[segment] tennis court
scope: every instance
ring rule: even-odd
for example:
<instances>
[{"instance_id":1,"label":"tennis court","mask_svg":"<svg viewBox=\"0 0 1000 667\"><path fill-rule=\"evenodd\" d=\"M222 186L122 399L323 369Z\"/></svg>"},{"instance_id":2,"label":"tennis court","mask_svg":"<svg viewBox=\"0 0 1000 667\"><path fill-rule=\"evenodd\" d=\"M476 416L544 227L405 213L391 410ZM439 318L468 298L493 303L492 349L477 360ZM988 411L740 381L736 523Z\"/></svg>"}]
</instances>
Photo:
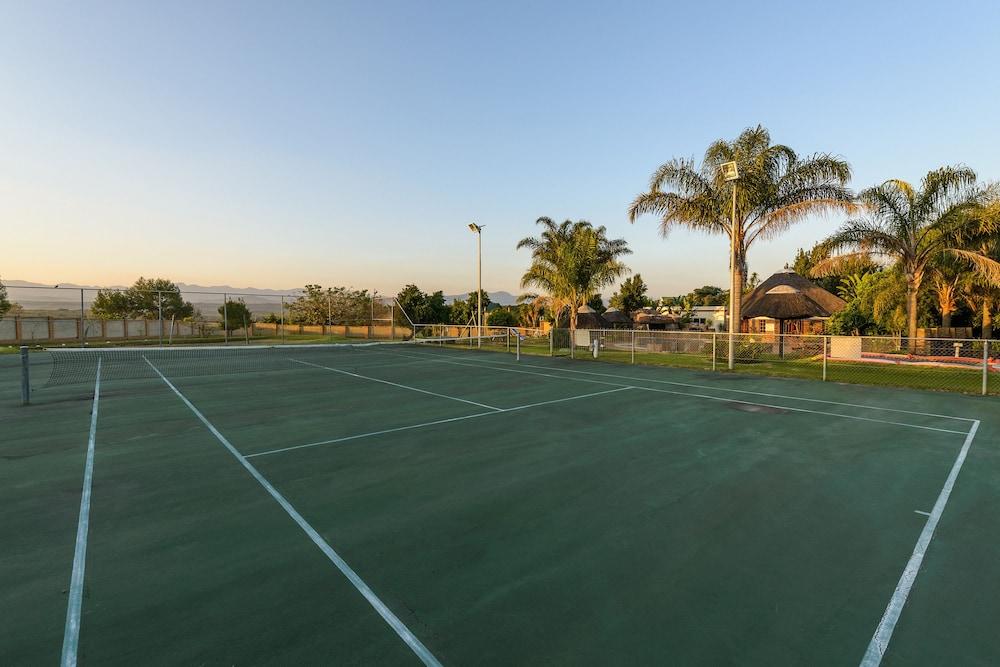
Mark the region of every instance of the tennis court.
<instances>
[{"instance_id":1,"label":"tennis court","mask_svg":"<svg viewBox=\"0 0 1000 667\"><path fill-rule=\"evenodd\" d=\"M52 664L77 657L82 664L810 664L997 664L1000 609L1000 458L997 453L1000 400L980 397L610 363L584 365L560 358L530 357L426 343L263 348L62 350L32 355L33 405L20 407L18 358L0 356L0 522L5 541L0 572L0 646L4 664Z\"/></svg>"}]
</instances>

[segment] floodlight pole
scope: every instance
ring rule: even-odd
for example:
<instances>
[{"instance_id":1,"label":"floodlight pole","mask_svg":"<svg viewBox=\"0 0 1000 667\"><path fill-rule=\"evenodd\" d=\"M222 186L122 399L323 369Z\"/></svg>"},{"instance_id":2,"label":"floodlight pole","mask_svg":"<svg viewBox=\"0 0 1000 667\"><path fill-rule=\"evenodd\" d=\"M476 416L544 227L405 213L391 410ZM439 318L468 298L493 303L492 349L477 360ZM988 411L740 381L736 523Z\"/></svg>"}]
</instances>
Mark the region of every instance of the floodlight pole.
<instances>
[{"instance_id":1,"label":"floodlight pole","mask_svg":"<svg viewBox=\"0 0 1000 667\"><path fill-rule=\"evenodd\" d=\"M731 283L729 311L730 315L728 346L728 366L729 370L734 370L735 344L735 334L734 327L737 326L735 309L737 290L742 290L742 285L736 284L736 189L739 176L736 161L722 164L724 179L731 182L733 186L732 193L731 223L730 236L731 240L730 257L730 274Z\"/></svg>"},{"instance_id":2,"label":"floodlight pole","mask_svg":"<svg viewBox=\"0 0 1000 667\"><path fill-rule=\"evenodd\" d=\"M484 226L470 223L468 228L477 235L477 308L478 315L477 320L477 347L481 348L481 341L483 333L482 285L482 264L481 241L481 233Z\"/></svg>"}]
</instances>

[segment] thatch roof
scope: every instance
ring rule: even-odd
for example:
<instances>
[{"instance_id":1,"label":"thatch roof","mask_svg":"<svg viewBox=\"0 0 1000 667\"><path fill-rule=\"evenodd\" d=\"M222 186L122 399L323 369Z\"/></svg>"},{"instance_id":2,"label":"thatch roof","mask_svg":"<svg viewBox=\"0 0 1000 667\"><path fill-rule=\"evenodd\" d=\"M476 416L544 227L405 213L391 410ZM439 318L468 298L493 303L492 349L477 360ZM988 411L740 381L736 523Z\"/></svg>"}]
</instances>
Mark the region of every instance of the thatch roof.
<instances>
[{"instance_id":1,"label":"thatch roof","mask_svg":"<svg viewBox=\"0 0 1000 667\"><path fill-rule=\"evenodd\" d=\"M577 316L577 323L576 325L578 329L605 329L609 328L608 322L598 313L592 308L586 305L578 307Z\"/></svg>"},{"instance_id":2,"label":"thatch roof","mask_svg":"<svg viewBox=\"0 0 1000 667\"><path fill-rule=\"evenodd\" d=\"M825 290L793 271L783 271L774 274L747 296L743 303L741 315L743 319L763 317L781 320L805 319L815 317L826 318L846 307L846 302L837 296Z\"/></svg>"},{"instance_id":3,"label":"thatch roof","mask_svg":"<svg viewBox=\"0 0 1000 667\"><path fill-rule=\"evenodd\" d=\"M603 318L610 324L631 324L632 320L623 312L616 308L612 307L607 309L603 314Z\"/></svg>"}]
</instances>

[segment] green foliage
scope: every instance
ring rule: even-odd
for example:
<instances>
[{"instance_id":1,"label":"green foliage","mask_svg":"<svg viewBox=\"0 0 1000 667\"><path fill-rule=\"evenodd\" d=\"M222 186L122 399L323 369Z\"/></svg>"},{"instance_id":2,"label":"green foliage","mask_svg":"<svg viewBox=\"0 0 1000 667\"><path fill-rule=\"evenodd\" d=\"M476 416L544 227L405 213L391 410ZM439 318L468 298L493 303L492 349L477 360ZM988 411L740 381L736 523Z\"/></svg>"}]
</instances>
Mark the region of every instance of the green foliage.
<instances>
[{"instance_id":1,"label":"green foliage","mask_svg":"<svg viewBox=\"0 0 1000 667\"><path fill-rule=\"evenodd\" d=\"M509 308L498 308L489 313L486 319L487 325L491 326L514 327L519 326L519 316Z\"/></svg>"},{"instance_id":2,"label":"green foliage","mask_svg":"<svg viewBox=\"0 0 1000 667\"><path fill-rule=\"evenodd\" d=\"M652 300L647 297L648 287L644 282L640 273L626 279L622 282L618 291L613 294L609 301L610 306L617 308L630 317L633 312L645 307L654 305Z\"/></svg>"},{"instance_id":3,"label":"green foliage","mask_svg":"<svg viewBox=\"0 0 1000 667\"><path fill-rule=\"evenodd\" d=\"M881 335L898 333L906 327L905 304L906 293L905 278L897 271L882 271L864 274L852 280L851 291L852 296L843 310L833 315L828 324L829 332L836 335Z\"/></svg>"},{"instance_id":4,"label":"green foliage","mask_svg":"<svg viewBox=\"0 0 1000 667\"><path fill-rule=\"evenodd\" d=\"M451 309L445 302L443 292L439 291L427 295L415 285L409 283L397 295L396 299L399 305L412 320L416 324L429 324L448 323ZM397 324L409 325L408 320L401 314L397 314Z\"/></svg>"},{"instance_id":5,"label":"green foliage","mask_svg":"<svg viewBox=\"0 0 1000 667\"><path fill-rule=\"evenodd\" d=\"M12 308L12 304L8 298L6 287L0 280L0 319Z\"/></svg>"},{"instance_id":6,"label":"green foliage","mask_svg":"<svg viewBox=\"0 0 1000 667\"><path fill-rule=\"evenodd\" d=\"M526 248L532 250L532 263L521 279L521 287L534 286L548 293L553 314L569 309L570 327L575 329L577 309L602 289L629 271L620 258L631 253L624 239L608 239L605 226L595 227L588 222L567 220L559 224L545 216L535 222L544 228L539 236L523 238L517 245L517 249Z\"/></svg>"},{"instance_id":7,"label":"green foliage","mask_svg":"<svg viewBox=\"0 0 1000 667\"><path fill-rule=\"evenodd\" d=\"M247 327L253 321L252 314L242 298L234 300L231 299L226 301L225 306L218 307L218 312L226 330L230 332Z\"/></svg>"},{"instance_id":8,"label":"green foliage","mask_svg":"<svg viewBox=\"0 0 1000 667\"><path fill-rule=\"evenodd\" d=\"M605 308L602 296L599 294L595 294L588 299L586 305L593 309L596 312L600 314L605 312L606 308Z\"/></svg>"},{"instance_id":9,"label":"green foliage","mask_svg":"<svg viewBox=\"0 0 1000 667\"><path fill-rule=\"evenodd\" d=\"M305 285L305 294L298 297L289 305L288 321L295 324L344 324L351 325L368 324L371 320L372 298L367 290L356 290L344 287L323 288L319 285Z\"/></svg>"},{"instance_id":10,"label":"green foliage","mask_svg":"<svg viewBox=\"0 0 1000 667\"><path fill-rule=\"evenodd\" d=\"M192 304L184 300L177 285L168 279L161 278L147 279L140 277L132 286L124 290L100 290L91 306L92 315L101 319L155 319L159 317L162 309L162 318L181 320L191 317L195 312Z\"/></svg>"}]
</instances>

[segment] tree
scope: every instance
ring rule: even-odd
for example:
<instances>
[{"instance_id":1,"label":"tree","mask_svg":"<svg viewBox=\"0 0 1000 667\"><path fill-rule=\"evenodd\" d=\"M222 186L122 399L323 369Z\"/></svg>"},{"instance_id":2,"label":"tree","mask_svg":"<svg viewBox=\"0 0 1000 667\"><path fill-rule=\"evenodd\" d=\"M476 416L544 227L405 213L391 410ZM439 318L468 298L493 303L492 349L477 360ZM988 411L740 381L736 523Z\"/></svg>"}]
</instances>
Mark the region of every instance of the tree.
<instances>
[{"instance_id":1,"label":"tree","mask_svg":"<svg viewBox=\"0 0 1000 667\"><path fill-rule=\"evenodd\" d=\"M252 314L242 298L234 300L230 299L225 302L225 306L219 306L218 312L225 328L229 332L248 327L252 321L253 323Z\"/></svg>"},{"instance_id":2,"label":"tree","mask_svg":"<svg viewBox=\"0 0 1000 667\"><path fill-rule=\"evenodd\" d=\"M496 308L486 318L487 326L506 327L516 327L519 323L517 315L508 308Z\"/></svg>"},{"instance_id":3,"label":"tree","mask_svg":"<svg viewBox=\"0 0 1000 667\"><path fill-rule=\"evenodd\" d=\"M629 208L629 217L631 222L646 214L659 216L661 233L665 236L677 225L729 237L732 250L730 291L734 296L732 326L740 327L742 296L747 272L747 252L756 240L775 238L795 223L814 215L837 211L854 212L853 194L846 186L851 176L850 166L844 161L829 154L815 154L801 159L789 146L771 144L769 132L760 125L743 131L734 141L718 140L707 148L700 169L691 160L675 159L659 167L652 175L648 192L638 195ZM721 165L732 160L738 164L739 181L725 182ZM731 217L734 187L736 195L735 226Z\"/></svg>"},{"instance_id":4,"label":"tree","mask_svg":"<svg viewBox=\"0 0 1000 667\"><path fill-rule=\"evenodd\" d=\"M445 323L449 321L450 308L445 302L443 292L438 291L428 295L421 290L415 285L409 283L397 295L396 300L400 307L415 324L430 324ZM405 318L400 318L400 323L406 323Z\"/></svg>"},{"instance_id":5,"label":"tree","mask_svg":"<svg viewBox=\"0 0 1000 667\"><path fill-rule=\"evenodd\" d=\"M895 270L861 274L855 278L851 278L850 293L841 293L847 302L846 307L832 316L829 325L830 333L842 335L876 335L900 332L906 326L905 307L905 282L901 273Z\"/></svg>"},{"instance_id":6,"label":"tree","mask_svg":"<svg viewBox=\"0 0 1000 667\"><path fill-rule=\"evenodd\" d=\"M528 248L532 250L532 263L521 279L521 287L533 286L549 293L555 316L568 307L570 330L576 330L577 309L602 289L629 271L620 258L630 252L624 239L609 239L603 226L595 227L588 222L567 220L559 224L546 217L541 217L535 222L544 228L539 237L526 237L517 244L517 249Z\"/></svg>"},{"instance_id":7,"label":"tree","mask_svg":"<svg viewBox=\"0 0 1000 667\"><path fill-rule=\"evenodd\" d=\"M931 280L931 286L941 318L941 327L946 328L952 327L952 316L959 307L959 297L962 280L965 275L964 268L956 257L952 255L942 255L932 262L929 269L929 273Z\"/></svg>"},{"instance_id":8,"label":"tree","mask_svg":"<svg viewBox=\"0 0 1000 667\"><path fill-rule=\"evenodd\" d=\"M91 307L91 313L96 317L103 319L124 319L128 318L147 319L158 319L161 315L165 319L181 320L191 317L195 311L193 305L183 299L180 289L174 282L164 278L147 279L140 277L132 286L123 290L100 290Z\"/></svg>"},{"instance_id":9,"label":"tree","mask_svg":"<svg viewBox=\"0 0 1000 667\"><path fill-rule=\"evenodd\" d=\"M372 317L372 297L367 290L360 290L344 287L323 288L319 285L311 284L305 286L305 293L297 297L289 306L289 321L296 324L344 324L351 325L368 324Z\"/></svg>"},{"instance_id":10,"label":"tree","mask_svg":"<svg viewBox=\"0 0 1000 667\"><path fill-rule=\"evenodd\" d=\"M639 273L625 279L621 284L618 291L614 293L609 301L610 306L617 308L628 316L641 308L653 305L651 300L646 296L648 288Z\"/></svg>"},{"instance_id":11,"label":"tree","mask_svg":"<svg viewBox=\"0 0 1000 667\"><path fill-rule=\"evenodd\" d=\"M588 300L586 304L596 312L600 315L606 311L604 304L602 295L598 294L594 294Z\"/></svg>"},{"instance_id":12,"label":"tree","mask_svg":"<svg viewBox=\"0 0 1000 667\"><path fill-rule=\"evenodd\" d=\"M551 310L551 301L549 297L533 293L526 293L518 296L517 301L520 308L520 322L522 326L531 327L535 328L540 326L543 318Z\"/></svg>"},{"instance_id":13,"label":"tree","mask_svg":"<svg viewBox=\"0 0 1000 667\"><path fill-rule=\"evenodd\" d=\"M12 303L9 301L7 293L6 287L0 280L0 319L12 308Z\"/></svg>"},{"instance_id":14,"label":"tree","mask_svg":"<svg viewBox=\"0 0 1000 667\"><path fill-rule=\"evenodd\" d=\"M878 256L894 261L901 271L906 285L907 336L911 340L916 338L918 321L918 296L930 263L944 254L951 254L962 259L973 267L973 271L992 284L1000 284L1000 263L977 250L961 247L981 226L975 215L984 200L986 192L975 187L976 174L966 167L944 167L930 172L923 178L919 189L902 180L889 180L880 185L866 189L859 196L866 213L865 217L849 220L824 243L830 251L849 251L844 254L831 257L813 269L819 276L838 270L844 261L851 261L863 254Z\"/></svg>"}]
</instances>

